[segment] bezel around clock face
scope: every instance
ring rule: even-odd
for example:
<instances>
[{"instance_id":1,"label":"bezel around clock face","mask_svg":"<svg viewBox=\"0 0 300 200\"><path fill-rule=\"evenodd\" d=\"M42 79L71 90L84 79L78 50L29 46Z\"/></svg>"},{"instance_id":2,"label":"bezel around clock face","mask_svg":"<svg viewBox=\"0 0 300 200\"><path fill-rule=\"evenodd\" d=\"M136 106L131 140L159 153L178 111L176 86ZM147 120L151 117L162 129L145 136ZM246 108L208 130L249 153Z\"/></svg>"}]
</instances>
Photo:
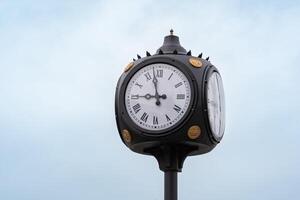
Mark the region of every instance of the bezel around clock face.
<instances>
[{"instance_id":1,"label":"bezel around clock face","mask_svg":"<svg viewBox=\"0 0 300 200\"><path fill-rule=\"evenodd\" d=\"M162 59L156 61L141 63L141 66L136 66L128 76L124 93L124 103L126 114L128 117L128 123L145 134L157 136L169 134L174 130L180 127L189 115L194 99L194 86L188 70L183 64L177 63L173 60L171 61ZM156 105L155 90L153 79L157 79L157 88L159 97L160 105ZM164 100L163 95L167 95Z\"/></svg>"},{"instance_id":2,"label":"bezel around clock face","mask_svg":"<svg viewBox=\"0 0 300 200\"><path fill-rule=\"evenodd\" d=\"M224 92L223 85L221 77L219 73L215 68L208 73L207 78L207 82L205 90L205 95L207 111L207 115L209 128L213 139L218 142L222 139L225 129L225 105Z\"/></svg>"}]
</instances>

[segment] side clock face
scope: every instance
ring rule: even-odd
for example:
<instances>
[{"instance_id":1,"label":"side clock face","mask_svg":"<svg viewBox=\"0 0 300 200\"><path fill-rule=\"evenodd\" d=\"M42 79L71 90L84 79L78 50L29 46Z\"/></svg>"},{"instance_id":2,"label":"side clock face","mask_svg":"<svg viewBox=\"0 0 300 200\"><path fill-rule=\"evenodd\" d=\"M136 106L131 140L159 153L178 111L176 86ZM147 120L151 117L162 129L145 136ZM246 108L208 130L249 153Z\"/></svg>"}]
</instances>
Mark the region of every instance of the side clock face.
<instances>
[{"instance_id":1,"label":"side clock face","mask_svg":"<svg viewBox=\"0 0 300 200\"><path fill-rule=\"evenodd\" d=\"M127 86L125 93L125 104L127 112L133 122L141 128L150 131L156 131L160 132L166 129L173 127L178 124L188 111L189 106L191 102L191 86L185 74L175 67L171 65L163 63L154 63L146 66L137 71L131 78Z\"/></svg>"},{"instance_id":2,"label":"side clock face","mask_svg":"<svg viewBox=\"0 0 300 200\"><path fill-rule=\"evenodd\" d=\"M213 72L210 76L208 80L207 87L207 101L208 115L210 128L214 138L218 141L222 138L224 132L225 126L225 106L224 93L222 81L220 76L218 72Z\"/></svg>"}]
</instances>

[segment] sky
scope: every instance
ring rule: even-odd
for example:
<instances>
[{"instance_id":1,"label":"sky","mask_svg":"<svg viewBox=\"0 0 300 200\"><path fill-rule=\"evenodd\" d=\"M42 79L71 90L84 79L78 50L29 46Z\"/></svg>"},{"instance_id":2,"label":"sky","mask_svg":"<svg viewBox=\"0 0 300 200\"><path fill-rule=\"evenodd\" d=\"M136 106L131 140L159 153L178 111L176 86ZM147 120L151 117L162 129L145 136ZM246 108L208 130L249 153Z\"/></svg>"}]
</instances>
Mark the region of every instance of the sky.
<instances>
[{"instance_id":1,"label":"sky","mask_svg":"<svg viewBox=\"0 0 300 200\"><path fill-rule=\"evenodd\" d=\"M136 154L127 149L119 137L114 117L114 99L116 83L124 68L137 54L145 56L145 50L153 54L163 41L163 37L169 33L171 27L180 38L181 44L195 55L203 52L220 71L224 83L226 102L226 130L222 141L214 150L207 154L187 158L183 170L179 175L179 199L197 200L201 199L216 200L268 200L299 199L300 171L300 136L298 131L300 106L300 60L300 1L240 1L236 0L218 1L156 1L152 0L136 1L82 1L57 1L53 0L37 1L32 0L22 1L0 1L0 199L11 200L97 200L101 199L156 200L163 199L163 175L153 157Z\"/></svg>"}]
</instances>

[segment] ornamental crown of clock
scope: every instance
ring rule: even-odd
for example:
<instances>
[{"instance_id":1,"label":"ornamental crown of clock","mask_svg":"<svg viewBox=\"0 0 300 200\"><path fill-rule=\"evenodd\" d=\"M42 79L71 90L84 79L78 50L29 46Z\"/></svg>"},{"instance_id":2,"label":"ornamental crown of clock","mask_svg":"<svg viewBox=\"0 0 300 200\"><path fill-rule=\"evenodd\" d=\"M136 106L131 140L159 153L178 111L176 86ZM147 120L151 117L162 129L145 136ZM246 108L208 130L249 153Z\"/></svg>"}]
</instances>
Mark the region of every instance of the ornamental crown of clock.
<instances>
[{"instance_id":1,"label":"ornamental crown of clock","mask_svg":"<svg viewBox=\"0 0 300 200\"><path fill-rule=\"evenodd\" d=\"M221 76L217 68L209 62L209 57L202 59L202 53L197 56L192 56L191 50L187 52L180 44L179 38L173 34L173 30L171 30L169 35L164 38L164 43L153 56L147 51L145 57L139 56L127 65L119 80L116 88L115 103L115 110L117 125L122 141L132 150L139 153L154 155L154 150L165 144L176 146L183 146L186 151L186 156L200 154L208 152L213 149L216 145L222 139L225 127L225 107L224 94Z\"/></svg>"}]
</instances>

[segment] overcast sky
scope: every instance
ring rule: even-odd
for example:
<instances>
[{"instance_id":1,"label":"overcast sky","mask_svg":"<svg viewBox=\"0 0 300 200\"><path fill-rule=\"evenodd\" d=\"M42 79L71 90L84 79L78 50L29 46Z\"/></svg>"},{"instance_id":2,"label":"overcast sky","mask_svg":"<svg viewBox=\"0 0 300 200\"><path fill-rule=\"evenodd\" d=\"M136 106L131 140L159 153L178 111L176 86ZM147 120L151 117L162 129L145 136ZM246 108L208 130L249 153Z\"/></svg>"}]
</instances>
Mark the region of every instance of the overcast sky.
<instances>
[{"instance_id":1,"label":"overcast sky","mask_svg":"<svg viewBox=\"0 0 300 200\"><path fill-rule=\"evenodd\" d=\"M146 49L153 54L162 43L170 28L180 37L181 44L195 55L203 52L220 71L223 77L226 99L226 131L222 142L209 154L188 158L179 177L179 199L200 200L266 200L299 199L300 171L300 137L299 133L300 91L300 1L237 1L233 0L215 1L112 1L49 1L0 1L0 200L105 200L109 199L140 200L163 200L163 176L154 158L133 153L123 145L119 137L114 119L114 95L116 83L124 68L138 53L144 56Z\"/></svg>"}]
</instances>

